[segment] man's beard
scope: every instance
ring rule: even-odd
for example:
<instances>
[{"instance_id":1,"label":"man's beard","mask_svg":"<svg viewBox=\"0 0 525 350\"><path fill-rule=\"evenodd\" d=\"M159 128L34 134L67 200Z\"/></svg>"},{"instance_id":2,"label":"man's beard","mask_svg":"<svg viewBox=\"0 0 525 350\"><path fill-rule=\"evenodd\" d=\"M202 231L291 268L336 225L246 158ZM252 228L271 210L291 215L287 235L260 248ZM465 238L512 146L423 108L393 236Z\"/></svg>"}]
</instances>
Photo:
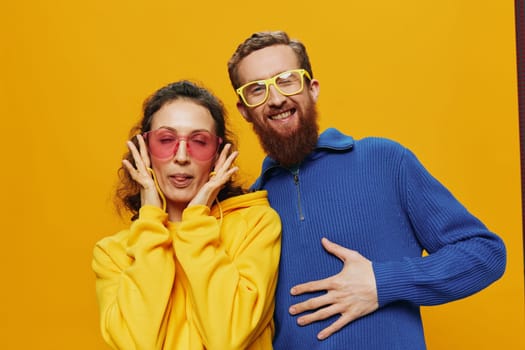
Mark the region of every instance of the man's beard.
<instances>
[{"instance_id":1,"label":"man's beard","mask_svg":"<svg viewBox=\"0 0 525 350\"><path fill-rule=\"evenodd\" d=\"M280 134L256 120L252 123L253 129L258 136L262 147L267 154L281 165L286 167L290 167L300 163L309 154L314 150L317 143L318 136L317 113L315 104L311 104L309 108L305 111L305 114L299 122L299 127L295 130L285 135Z\"/></svg>"}]
</instances>

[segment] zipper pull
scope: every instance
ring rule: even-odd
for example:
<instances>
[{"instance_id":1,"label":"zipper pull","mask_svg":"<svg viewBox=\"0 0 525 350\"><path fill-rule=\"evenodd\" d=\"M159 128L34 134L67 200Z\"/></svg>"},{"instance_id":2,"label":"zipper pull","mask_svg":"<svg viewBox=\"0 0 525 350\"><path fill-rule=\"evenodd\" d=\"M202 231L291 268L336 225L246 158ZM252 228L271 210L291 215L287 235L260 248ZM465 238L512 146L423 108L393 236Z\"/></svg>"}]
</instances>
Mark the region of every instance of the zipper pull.
<instances>
[{"instance_id":1,"label":"zipper pull","mask_svg":"<svg viewBox=\"0 0 525 350\"><path fill-rule=\"evenodd\" d=\"M293 170L292 168L293 180L294 178L294 183L297 184L299 183L299 176L298 174L299 170L298 168L294 168Z\"/></svg>"}]
</instances>

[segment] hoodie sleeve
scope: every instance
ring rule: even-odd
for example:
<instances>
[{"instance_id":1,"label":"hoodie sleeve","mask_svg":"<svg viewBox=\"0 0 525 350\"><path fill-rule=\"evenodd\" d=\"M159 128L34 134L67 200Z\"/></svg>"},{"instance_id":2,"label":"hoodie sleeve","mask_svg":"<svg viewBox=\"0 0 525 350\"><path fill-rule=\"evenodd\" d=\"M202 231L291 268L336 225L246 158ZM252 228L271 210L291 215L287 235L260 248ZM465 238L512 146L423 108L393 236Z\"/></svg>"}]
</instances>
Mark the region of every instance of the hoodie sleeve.
<instances>
[{"instance_id":1,"label":"hoodie sleeve","mask_svg":"<svg viewBox=\"0 0 525 350\"><path fill-rule=\"evenodd\" d=\"M428 253L425 257L407 258L400 261L380 262L373 262L380 306L399 300L408 301L417 305L436 305L463 298L481 290L501 277L505 270L506 260L506 251L503 241L496 235L488 230L484 224L466 210L443 185L430 175L410 151L405 150L399 177L404 205L419 241Z\"/></svg>"},{"instance_id":2,"label":"hoodie sleeve","mask_svg":"<svg viewBox=\"0 0 525 350\"><path fill-rule=\"evenodd\" d=\"M145 206L140 209L139 218L131 224L130 229L102 240L95 245L92 266L96 276L96 291L100 312L100 325L103 338L113 349L161 349L166 333L166 316L170 307L169 302L175 274L175 267L171 236L165 225L168 216L158 208L151 206Z\"/></svg>"},{"instance_id":3,"label":"hoodie sleeve","mask_svg":"<svg viewBox=\"0 0 525 350\"><path fill-rule=\"evenodd\" d=\"M209 349L244 349L268 327L273 317L274 303L273 295L275 290L280 251L280 237L281 227L280 220L276 212L268 206L257 205L227 213L222 223L222 230L229 230L225 236L232 237L230 244L221 244L221 221L209 215L209 208L205 206L193 206L184 211L182 221L173 238L177 259L188 278L189 288L188 292L192 308L192 319L200 333L205 347Z\"/></svg>"}]
</instances>

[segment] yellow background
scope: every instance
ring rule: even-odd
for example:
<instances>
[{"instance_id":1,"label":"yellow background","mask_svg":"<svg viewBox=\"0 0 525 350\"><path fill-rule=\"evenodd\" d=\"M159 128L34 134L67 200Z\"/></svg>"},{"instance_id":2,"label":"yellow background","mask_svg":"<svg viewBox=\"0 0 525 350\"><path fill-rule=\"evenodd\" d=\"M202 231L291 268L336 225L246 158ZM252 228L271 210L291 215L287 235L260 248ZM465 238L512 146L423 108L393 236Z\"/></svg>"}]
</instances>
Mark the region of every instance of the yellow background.
<instances>
[{"instance_id":1,"label":"yellow background","mask_svg":"<svg viewBox=\"0 0 525 350\"><path fill-rule=\"evenodd\" d=\"M383 136L395 139L412 149L432 172L475 214L504 238L509 251L506 275L489 288L472 297L442 306L423 308L428 349L525 349L523 260L521 222L518 115L513 1L472 0L322 1L287 0L249 1L108 1L34 0L3 2L0 17L0 106L2 117L0 149L2 195L1 228L0 348L7 349L105 349L98 328L93 274L90 267L92 247L102 237L114 233L124 225L112 209L111 196L129 128L138 119L143 98L164 84L183 78L201 81L223 99L231 115L232 127L239 136L241 155L238 162L248 185L257 175L262 153L252 131L235 110L236 98L228 82L226 63L239 42L256 30L283 29L306 43L321 90L319 107L322 127L335 126L356 137Z\"/></svg>"}]
</instances>

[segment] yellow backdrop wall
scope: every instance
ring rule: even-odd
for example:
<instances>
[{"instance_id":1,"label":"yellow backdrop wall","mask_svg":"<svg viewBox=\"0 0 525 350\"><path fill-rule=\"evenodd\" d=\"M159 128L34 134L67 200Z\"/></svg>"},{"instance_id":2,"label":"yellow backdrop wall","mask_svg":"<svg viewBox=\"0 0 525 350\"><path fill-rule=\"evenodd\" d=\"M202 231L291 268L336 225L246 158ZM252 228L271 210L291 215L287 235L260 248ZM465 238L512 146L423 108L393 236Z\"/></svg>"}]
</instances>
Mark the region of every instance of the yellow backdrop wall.
<instances>
[{"instance_id":1,"label":"yellow backdrop wall","mask_svg":"<svg viewBox=\"0 0 525 350\"><path fill-rule=\"evenodd\" d=\"M3 3L0 18L0 96L2 120L0 183L4 186L1 215L2 221L0 342L5 349L105 349L99 333L91 259L93 243L125 226L112 209L111 196L129 127L138 119L143 98L162 85L183 78L201 81L224 100L240 142L242 175L248 184L256 177L263 154L250 128L235 111L235 96L228 83L226 62L240 41L257 30L283 29L304 41L309 49L315 75L321 82L320 105L321 127L336 126L355 137L383 136L395 139L415 151L421 160L468 208L505 239L508 250L508 264L505 276L485 291L467 299L423 310L429 349L525 349L518 120L513 1L447 0L436 2L413 0L386 1L328 0L316 3L301 0L252 2L214 1L101 1L28 1Z\"/></svg>"}]
</instances>

